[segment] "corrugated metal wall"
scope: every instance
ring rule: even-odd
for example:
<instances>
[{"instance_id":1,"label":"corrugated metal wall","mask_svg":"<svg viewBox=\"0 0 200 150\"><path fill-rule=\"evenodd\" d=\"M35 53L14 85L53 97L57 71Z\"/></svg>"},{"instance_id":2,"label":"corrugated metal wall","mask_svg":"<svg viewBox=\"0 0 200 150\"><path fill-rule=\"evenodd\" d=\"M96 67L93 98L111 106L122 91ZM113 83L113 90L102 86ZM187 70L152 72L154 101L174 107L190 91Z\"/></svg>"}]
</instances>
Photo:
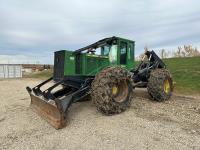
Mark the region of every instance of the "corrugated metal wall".
<instances>
[{"instance_id":1,"label":"corrugated metal wall","mask_svg":"<svg viewBox=\"0 0 200 150\"><path fill-rule=\"evenodd\" d=\"M0 64L0 78L21 78L22 76L22 65L7 64Z\"/></svg>"}]
</instances>

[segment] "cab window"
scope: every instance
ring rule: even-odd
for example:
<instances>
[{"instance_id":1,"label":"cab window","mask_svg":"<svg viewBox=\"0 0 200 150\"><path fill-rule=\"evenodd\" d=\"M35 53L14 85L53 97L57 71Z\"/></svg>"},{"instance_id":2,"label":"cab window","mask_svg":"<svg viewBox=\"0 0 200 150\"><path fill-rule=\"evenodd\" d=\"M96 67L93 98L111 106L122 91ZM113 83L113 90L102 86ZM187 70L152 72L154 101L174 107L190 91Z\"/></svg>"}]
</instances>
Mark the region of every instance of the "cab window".
<instances>
[{"instance_id":1,"label":"cab window","mask_svg":"<svg viewBox=\"0 0 200 150\"><path fill-rule=\"evenodd\" d=\"M101 55L106 56L108 56L110 49L110 47L108 46L103 46L102 48Z\"/></svg>"}]
</instances>

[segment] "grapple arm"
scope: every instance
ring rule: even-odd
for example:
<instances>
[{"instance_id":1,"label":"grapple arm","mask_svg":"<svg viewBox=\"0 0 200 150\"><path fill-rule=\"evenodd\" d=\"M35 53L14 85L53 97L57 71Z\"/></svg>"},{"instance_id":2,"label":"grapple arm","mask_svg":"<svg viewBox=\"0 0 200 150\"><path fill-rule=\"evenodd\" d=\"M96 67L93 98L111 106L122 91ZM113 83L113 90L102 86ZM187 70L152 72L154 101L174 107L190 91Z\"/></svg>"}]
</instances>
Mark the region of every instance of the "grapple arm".
<instances>
[{"instance_id":1,"label":"grapple arm","mask_svg":"<svg viewBox=\"0 0 200 150\"><path fill-rule=\"evenodd\" d=\"M134 83L136 83L135 86L140 87L146 87L151 70L153 70L157 68L166 68L166 65L164 63L154 51L146 51L145 54L148 59L148 61L144 61L143 59L136 69L130 71L133 73L132 79L133 78Z\"/></svg>"}]
</instances>

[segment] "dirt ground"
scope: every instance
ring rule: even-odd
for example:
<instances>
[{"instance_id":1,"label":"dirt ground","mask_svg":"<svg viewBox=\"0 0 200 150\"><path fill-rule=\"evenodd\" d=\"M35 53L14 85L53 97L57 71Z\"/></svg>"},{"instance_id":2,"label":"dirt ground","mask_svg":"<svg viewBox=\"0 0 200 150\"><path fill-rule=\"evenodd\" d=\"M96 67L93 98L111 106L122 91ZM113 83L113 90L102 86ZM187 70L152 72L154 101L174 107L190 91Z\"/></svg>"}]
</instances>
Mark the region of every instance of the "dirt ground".
<instances>
[{"instance_id":1,"label":"dirt ground","mask_svg":"<svg viewBox=\"0 0 200 150\"><path fill-rule=\"evenodd\" d=\"M12 80L0 80L0 149L37 149L91 149L136 149L140 150L147 149L182 149L200 149L200 97L195 97L173 96L171 100L161 103L150 101L146 90L135 90L131 108L121 114L112 116L104 116L96 110L95 106L90 101L74 104L69 111L68 126L60 130L56 130L50 126L47 122L42 119L29 108L30 99L25 89L27 85L33 86L40 82L39 80L33 79L16 79Z\"/></svg>"}]
</instances>

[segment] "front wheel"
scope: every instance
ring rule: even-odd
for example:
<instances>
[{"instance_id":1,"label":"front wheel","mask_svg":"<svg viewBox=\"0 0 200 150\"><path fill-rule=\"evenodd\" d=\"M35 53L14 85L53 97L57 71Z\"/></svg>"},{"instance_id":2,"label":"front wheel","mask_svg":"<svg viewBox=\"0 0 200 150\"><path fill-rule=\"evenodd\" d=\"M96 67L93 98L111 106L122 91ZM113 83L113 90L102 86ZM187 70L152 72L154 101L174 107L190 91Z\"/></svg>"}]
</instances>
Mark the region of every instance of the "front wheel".
<instances>
[{"instance_id":1,"label":"front wheel","mask_svg":"<svg viewBox=\"0 0 200 150\"><path fill-rule=\"evenodd\" d=\"M132 99L132 87L130 79L130 75L128 71L127 70L120 67L110 67L103 70L97 74L93 82L92 83L92 89L91 94L92 100L96 106L99 111L106 115L110 115L119 113L126 110L130 105L130 103Z\"/></svg>"},{"instance_id":2,"label":"front wheel","mask_svg":"<svg viewBox=\"0 0 200 150\"><path fill-rule=\"evenodd\" d=\"M147 89L149 94L154 100L159 101L164 101L170 99L171 95L172 97L173 87L173 82L172 77L169 71L165 69L154 69L150 74L149 81L148 79Z\"/></svg>"}]
</instances>

